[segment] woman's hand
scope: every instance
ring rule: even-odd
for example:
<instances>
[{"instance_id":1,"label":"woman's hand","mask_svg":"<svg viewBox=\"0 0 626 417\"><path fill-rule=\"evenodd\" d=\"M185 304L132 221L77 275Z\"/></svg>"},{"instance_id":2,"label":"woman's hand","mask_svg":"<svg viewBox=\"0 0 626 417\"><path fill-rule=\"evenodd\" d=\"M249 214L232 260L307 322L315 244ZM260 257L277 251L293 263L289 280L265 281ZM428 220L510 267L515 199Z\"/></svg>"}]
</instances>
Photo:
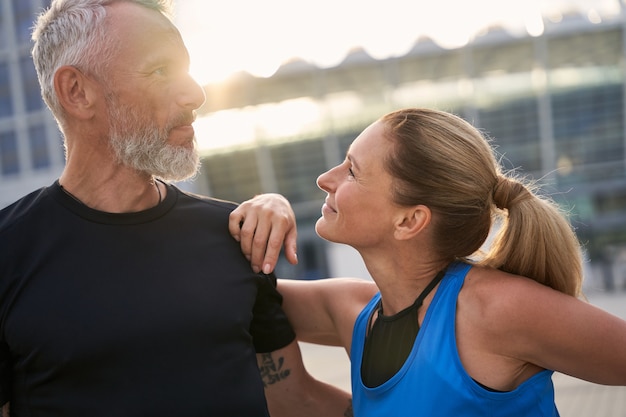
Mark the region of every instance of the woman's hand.
<instances>
[{"instance_id":1,"label":"woman's hand","mask_svg":"<svg viewBox=\"0 0 626 417\"><path fill-rule=\"evenodd\" d=\"M295 215L288 200L280 194L268 193L259 195L242 203L231 213L229 221L229 230L231 234L241 245L242 251L251 264L254 271L268 274L274 270L282 247L284 246L286 259L292 264L297 264L297 232Z\"/></svg>"}]
</instances>

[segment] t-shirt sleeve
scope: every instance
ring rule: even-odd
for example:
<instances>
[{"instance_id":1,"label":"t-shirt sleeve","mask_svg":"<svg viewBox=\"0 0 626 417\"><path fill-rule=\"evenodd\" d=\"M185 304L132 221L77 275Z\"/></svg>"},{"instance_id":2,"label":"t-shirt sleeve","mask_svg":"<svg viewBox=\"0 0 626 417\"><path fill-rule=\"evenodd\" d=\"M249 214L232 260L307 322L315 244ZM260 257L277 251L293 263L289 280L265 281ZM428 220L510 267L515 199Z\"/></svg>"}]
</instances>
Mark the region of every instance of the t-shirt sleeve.
<instances>
[{"instance_id":1,"label":"t-shirt sleeve","mask_svg":"<svg viewBox=\"0 0 626 417\"><path fill-rule=\"evenodd\" d=\"M12 370L11 359L9 349L6 343L0 341L0 407L7 403L10 399L11 386L12 378Z\"/></svg>"},{"instance_id":2,"label":"t-shirt sleeve","mask_svg":"<svg viewBox=\"0 0 626 417\"><path fill-rule=\"evenodd\" d=\"M265 353L274 351L285 347L295 339L295 333L282 308L282 297L276 287L276 278L274 274L267 275L263 274L259 274L259 288L256 301L253 310L253 318L250 329L254 345L257 353Z\"/></svg>"}]
</instances>

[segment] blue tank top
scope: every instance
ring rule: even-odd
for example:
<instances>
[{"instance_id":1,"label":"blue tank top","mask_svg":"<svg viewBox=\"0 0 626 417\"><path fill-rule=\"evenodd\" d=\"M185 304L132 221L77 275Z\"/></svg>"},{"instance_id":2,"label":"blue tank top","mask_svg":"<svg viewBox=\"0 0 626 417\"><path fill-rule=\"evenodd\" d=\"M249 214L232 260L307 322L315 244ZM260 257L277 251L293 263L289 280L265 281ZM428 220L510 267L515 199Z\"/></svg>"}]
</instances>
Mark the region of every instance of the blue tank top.
<instances>
[{"instance_id":1,"label":"blue tank top","mask_svg":"<svg viewBox=\"0 0 626 417\"><path fill-rule=\"evenodd\" d=\"M369 388L362 383L360 369L368 320L380 298L379 293L370 301L357 318L353 332L351 351L351 373L354 415L361 417L409 416L440 417L458 416L469 417L559 417L554 400L554 387L551 379L553 371L545 370L536 374L510 392L494 392L484 388L472 379L463 367L458 352L455 334L456 302L465 277L471 266L457 261L449 267L429 307L410 354L405 363L396 374L380 386Z\"/></svg>"}]
</instances>

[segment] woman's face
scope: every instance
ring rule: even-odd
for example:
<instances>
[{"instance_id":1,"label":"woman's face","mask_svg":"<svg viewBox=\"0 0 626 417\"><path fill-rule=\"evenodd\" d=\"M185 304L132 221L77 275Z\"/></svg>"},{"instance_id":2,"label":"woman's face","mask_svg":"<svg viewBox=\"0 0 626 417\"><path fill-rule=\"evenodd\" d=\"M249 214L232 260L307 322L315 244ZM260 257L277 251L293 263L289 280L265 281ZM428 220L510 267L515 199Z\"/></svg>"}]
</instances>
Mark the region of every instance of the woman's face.
<instances>
[{"instance_id":1,"label":"woman's face","mask_svg":"<svg viewBox=\"0 0 626 417\"><path fill-rule=\"evenodd\" d=\"M352 143L347 153L346 159L342 163L319 176L317 182L318 186L328 194L322 209L322 217L316 222L316 231L320 237L334 242L348 244L358 250L374 246L393 236L394 223L401 208L392 201L392 178L383 166L383 162L393 143L383 135L384 127L380 122L375 122L363 131Z\"/></svg>"}]
</instances>

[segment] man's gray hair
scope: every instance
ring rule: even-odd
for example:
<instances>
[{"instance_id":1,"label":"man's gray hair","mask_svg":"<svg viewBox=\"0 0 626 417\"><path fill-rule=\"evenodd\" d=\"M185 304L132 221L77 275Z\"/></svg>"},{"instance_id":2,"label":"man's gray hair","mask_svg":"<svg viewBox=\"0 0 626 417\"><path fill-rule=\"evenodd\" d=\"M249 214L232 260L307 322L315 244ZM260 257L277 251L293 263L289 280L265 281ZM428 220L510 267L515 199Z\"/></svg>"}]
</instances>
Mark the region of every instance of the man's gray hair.
<instances>
[{"instance_id":1,"label":"man's gray hair","mask_svg":"<svg viewBox=\"0 0 626 417\"><path fill-rule=\"evenodd\" d=\"M100 80L105 80L108 66L116 46L107 32L105 25L106 11L105 6L118 2L131 2L159 12L171 19L173 11L172 0L53 0L49 8L38 16L33 29L32 38L34 42L32 54L40 85L43 98L59 123L64 119L63 112L55 93L53 82L55 73L61 66L70 65Z\"/></svg>"}]
</instances>

